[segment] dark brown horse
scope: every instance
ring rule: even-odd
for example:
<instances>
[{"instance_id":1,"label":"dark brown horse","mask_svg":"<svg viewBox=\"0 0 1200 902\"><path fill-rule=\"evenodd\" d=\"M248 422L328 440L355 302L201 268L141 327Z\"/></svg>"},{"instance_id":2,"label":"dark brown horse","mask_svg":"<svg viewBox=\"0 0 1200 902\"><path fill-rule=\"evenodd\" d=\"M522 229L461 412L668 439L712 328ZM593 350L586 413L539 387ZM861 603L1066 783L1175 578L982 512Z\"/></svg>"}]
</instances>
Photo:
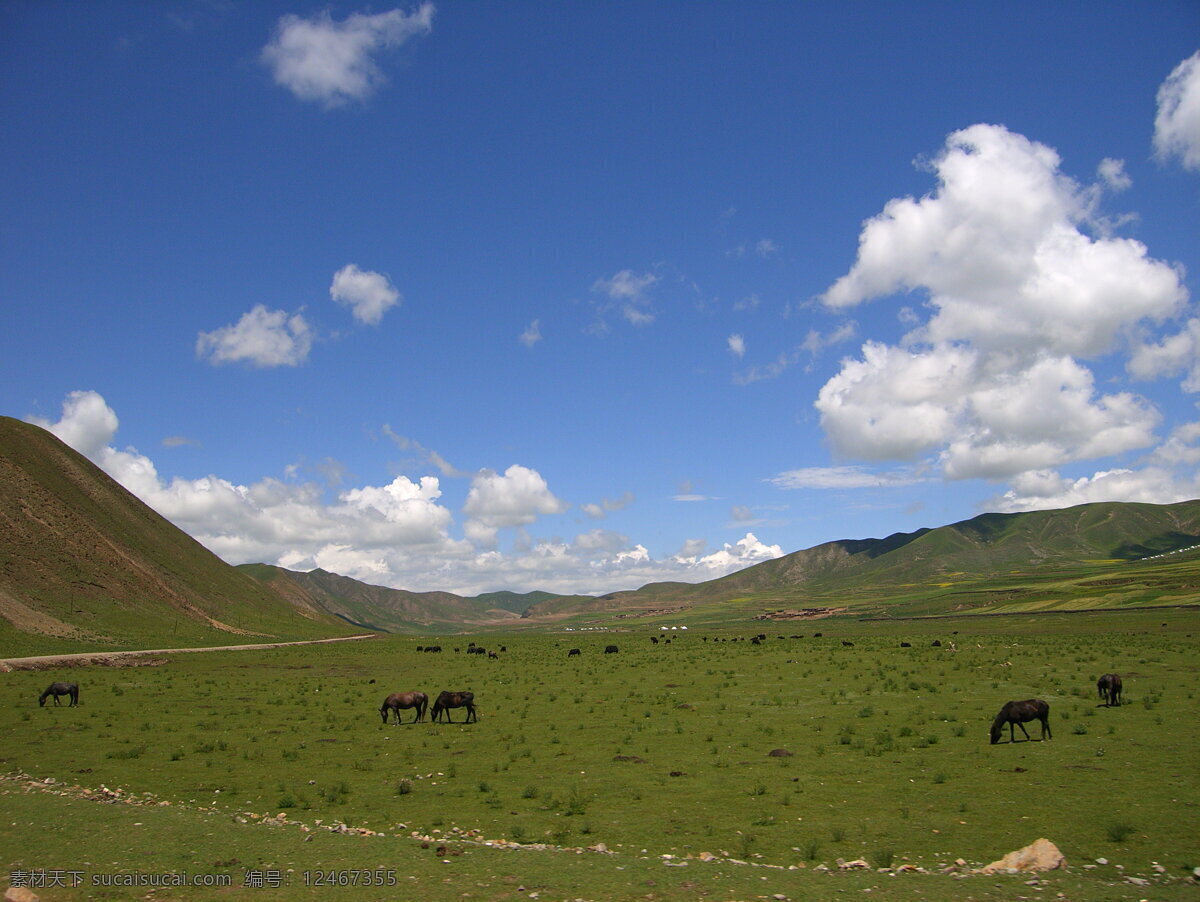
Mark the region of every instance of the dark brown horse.
<instances>
[{"instance_id":1,"label":"dark brown horse","mask_svg":"<svg viewBox=\"0 0 1200 902\"><path fill-rule=\"evenodd\" d=\"M1105 706L1111 707L1121 705L1122 684L1121 677L1113 672L1101 676L1097 682L1098 696L1105 700Z\"/></svg>"},{"instance_id":2,"label":"dark brown horse","mask_svg":"<svg viewBox=\"0 0 1200 902\"><path fill-rule=\"evenodd\" d=\"M431 720L436 722L444 715L446 722L453 723L449 710L453 708L466 707L467 713L464 722L468 723L477 719L473 699L473 693L469 691L442 691L433 704Z\"/></svg>"},{"instance_id":3,"label":"dark brown horse","mask_svg":"<svg viewBox=\"0 0 1200 902\"><path fill-rule=\"evenodd\" d=\"M999 741L1003 725L1008 724L1010 728L1010 742L1015 742L1014 724L1022 729L1027 741L1031 738L1023 725L1036 719L1041 721L1042 729L1041 739L1053 738L1048 722L1049 705L1044 701L1036 698L1020 701L1010 701L1005 704L994 720L990 732L991 743L995 744Z\"/></svg>"},{"instance_id":4,"label":"dark brown horse","mask_svg":"<svg viewBox=\"0 0 1200 902\"><path fill-rule=\"evenodd\" d=\"M426 694L418 691L390 694L384 701L380 709L381 714L384 724L388 722L390 712L395 711L395 719L397 723L402 723L400 711L415 708L416 716L413 723L418 722L424 717L428 701Z\"/></svg>"},{"instance_id":5,"label":"dark brown horse","mask_svg":"<svg viewBox=\"0 0 1200 902\"><path fill-rule=\"evenodd\" d=\"M54 682L39 696L39 706L44 706L45 702L48 697L53 696L54 704L60 706L59 696L70 696L71 699L70 706L76 706L78 703L79 689L77 684L61 682Z\"/></svg>"}]
</instances>

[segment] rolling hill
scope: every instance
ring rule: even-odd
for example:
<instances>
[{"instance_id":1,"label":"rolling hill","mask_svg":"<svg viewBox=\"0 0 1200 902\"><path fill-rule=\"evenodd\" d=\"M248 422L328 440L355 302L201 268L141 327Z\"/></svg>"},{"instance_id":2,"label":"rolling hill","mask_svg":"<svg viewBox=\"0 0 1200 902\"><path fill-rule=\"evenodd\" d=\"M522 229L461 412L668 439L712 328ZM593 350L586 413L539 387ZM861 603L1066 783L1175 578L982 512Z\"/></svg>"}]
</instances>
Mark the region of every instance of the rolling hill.
<instances>
[{"instance_id":1,"label":"rolling hill","mask_svg":"<svg viewBox=\"0 0 1200 902\"><path fill-rule=\"evenodd\" d=\"M10 654L97 648L234 644L240 640L321 638L364 631L435 633L624 622L647 623L685 613L697 623L743 623L754 617L785 620L842 612L855 616L917 616L1200 603L1200 500L1169 505L1106 503L1020 514L985 514L962 522L883 538L831 541L700 584L659 583L597 597L497 591L469 599L447 592L415 592L374 586L322 570L300 573L264 564L230 567L47 431L15 419L0 416L0 651Z\"/></svg>"},{"instance_id":2,"label":"rolling hill","mask_svg":"<svg viewBox=\"0 0 1200 902\"><path fill-rule=\"evenodd\" d=\"M943 527L894 534L882 539L838 540L786 555L698 585L665 582L568 605L556 599L534 605L526 614L530 617L622 611L638 612L706 609L736 603L739 608L851 609L857 612L903 616L968 610L994 612L1019 608L1072 607L1162 603L1200 603L1200 550L1188 550L1200 545L1200 500L1173 504L1099 503L1058 510L1010 514L990 513Z\"/></svg>"},{"instance_id":3,"label":"rolling hill","mask_svg":"<svg viewBox=\"0 0 1200 902\"><path fill-rule=\"evenodd\" d=\"M228 564L148 507L81 455L42 428L11 418L0 416L0 647L10 655L28 648L74 650L98 647L135 647L146 641L166 645L221 645L267 637L287 640L330 637L354 631L318 607L288 601Z\"/></svg>"}]
</instances>

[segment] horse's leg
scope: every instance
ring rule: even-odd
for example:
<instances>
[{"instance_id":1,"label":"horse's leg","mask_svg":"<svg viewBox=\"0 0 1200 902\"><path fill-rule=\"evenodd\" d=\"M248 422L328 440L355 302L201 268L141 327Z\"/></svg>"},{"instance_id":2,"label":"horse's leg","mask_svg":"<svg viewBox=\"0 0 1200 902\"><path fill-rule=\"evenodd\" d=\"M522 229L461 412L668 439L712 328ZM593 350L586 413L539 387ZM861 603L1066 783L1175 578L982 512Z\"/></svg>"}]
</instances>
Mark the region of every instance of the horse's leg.
<instances>
[{"instance_id":1,"label":"horse's leg","mask_svg":"<svg viewBox=\"0 0 1200 902\"><path fill-rule=\"evenodd\" d=\"M1022 722L1018 722L1018 726L1022 729L1027 741L1032 740L1028 733Z\"/></svg>"}]
</instances>

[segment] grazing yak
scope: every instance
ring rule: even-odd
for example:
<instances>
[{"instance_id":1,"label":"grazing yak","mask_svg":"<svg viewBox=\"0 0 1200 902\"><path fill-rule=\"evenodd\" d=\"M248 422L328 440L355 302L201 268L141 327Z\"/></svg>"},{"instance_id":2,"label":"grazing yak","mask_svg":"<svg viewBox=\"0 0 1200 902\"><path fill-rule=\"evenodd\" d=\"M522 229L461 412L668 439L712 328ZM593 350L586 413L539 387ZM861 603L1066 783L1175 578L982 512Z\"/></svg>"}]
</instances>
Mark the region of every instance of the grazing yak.
<instances>
[{"instance_id":1,"label":"grazing yak","mask_svg":"<svg viewBox=\"0 0 1200 902\"><path fill-rule=\"evenodd\" d=\"M614 653L618 653L618 647L615 645L607 645L604 651L605 654Z\"/></svg>"},{"instance_id":2,"label":"grazing yak","mask_svg":"<svg viewBox=\"0 0 1200 902\"><path fill-rule=\"evenodd\" d=\"M1041 699L1029 699L1020 701L1009 701L1002 708L994 720L990 732L991 745L999 741L1003 725L1008 724L1010 728L1010 742L1015 742L1014 725L1019 726L1028 741L1030 737L1023 724L1039 719L1042 726L1041 740L1052 738L1048 721L1049 705Z\"/></svg>"},{"instance_id":3,"label":"grazing yak","mask_svg":"<svg viewBox=\"0 0 1200 902\"><path fill-rule=\"evenodd\" d=\"M571 648L568 653L568 657L575 656L580 656L581 652L579 648Z\"/></svg>"}]
</instances>

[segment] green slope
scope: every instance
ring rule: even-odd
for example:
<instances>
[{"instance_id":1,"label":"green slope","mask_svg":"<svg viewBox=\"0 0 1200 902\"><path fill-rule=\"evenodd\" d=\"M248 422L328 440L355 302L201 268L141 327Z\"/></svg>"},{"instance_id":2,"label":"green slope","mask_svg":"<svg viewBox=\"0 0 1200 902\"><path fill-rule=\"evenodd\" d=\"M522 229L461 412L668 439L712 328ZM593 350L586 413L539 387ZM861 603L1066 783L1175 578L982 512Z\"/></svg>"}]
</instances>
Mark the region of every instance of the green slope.
<instances>
[{"instance_id":1,"label":"green slope","mask_svg":"<svg viewBox=\"0 0 1200 902\"><path fill-rule=\"evenodd\" d=\"M12 418L0 417L0 652L9 656L43 650L232 644L270 639L292 640L347 634L352 631L322 611L295 607L223 561L136 498L97 467L44 429Z\"/></svg>"},{"instance_id":2,"label":"green slope","mask_svg":"<svg viewBox=\"0 0 1200 902\"><path fill-rule=\"evenodd\" d=\"M430 592L418 593L371 585L319 569L308 572L298 572L263 564L253 564L240 568L295 604L302 604L321 610L350 624L377 631L423 633L463 630L473 626L518 620L519 614L490 603L485 595L478 599L465 598L446 592Z\"/></svg>"},{"instance_id":3,"label":"green slope","mask_svg":"<svg viewBox=\"0 0 1200 902\"><path fill-rule=\"evenodd\" d=\"M593 600L535 605L529 615L574 613L675 609L708 610L735 602L739 615L755 608L847 607L896 615L941 613L972 609L1067 607L1200 602L1200 553L1185 553L1151 562L1148 557L1200 545L1200 500L1175 504L1097 503L1060 510L1010 514L986 514L956 524L876 539L834 541L788 555L697 585L655 584Z\"/></svg>"}]
</instances>

